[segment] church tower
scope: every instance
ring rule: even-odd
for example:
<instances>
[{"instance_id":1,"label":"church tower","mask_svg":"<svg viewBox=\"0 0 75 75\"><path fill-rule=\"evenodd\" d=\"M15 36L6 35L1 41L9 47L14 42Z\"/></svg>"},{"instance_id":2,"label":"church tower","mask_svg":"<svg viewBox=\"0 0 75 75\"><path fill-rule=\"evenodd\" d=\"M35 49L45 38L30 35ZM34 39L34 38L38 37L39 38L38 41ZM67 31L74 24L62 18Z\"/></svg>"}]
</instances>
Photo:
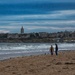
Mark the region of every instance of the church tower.
<instances>
[{"instance_id":1,"label":"church tower","mask_svg":"<svg viewBox=\"0 0 75 75\"><path fill-rule=\"evenodd\" d=\"M24 30L23 25L21 29L21 34L24 34Z\"/></svg>"}]
</instances>

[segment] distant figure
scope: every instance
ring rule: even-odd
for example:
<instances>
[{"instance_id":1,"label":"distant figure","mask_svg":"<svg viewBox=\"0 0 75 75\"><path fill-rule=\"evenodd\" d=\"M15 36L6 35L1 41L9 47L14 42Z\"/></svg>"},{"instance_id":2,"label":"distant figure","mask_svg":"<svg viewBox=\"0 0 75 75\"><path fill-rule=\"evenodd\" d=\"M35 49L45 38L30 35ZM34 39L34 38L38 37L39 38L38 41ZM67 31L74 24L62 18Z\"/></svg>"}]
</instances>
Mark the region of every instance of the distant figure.
<instances>
[{"instance_id":1,"label":"distant figure","mask_svg":"<svg viewBox=\"0 0 75 75\"><path fill-rule=\"evenodd\" d=\"M50 51L51 55L53 55L54 49L52 45L51 44Z\"/></svg>"},{"instance_id":2,"label":"distant figure","mask_svg":"<svg viewBox=\"0 0 75 75\"><path fill-rule=\"evenodd\" d=\"M59 45L55 44L55 54L58 55L58 46Z\"/></svg>"}]
</instances>

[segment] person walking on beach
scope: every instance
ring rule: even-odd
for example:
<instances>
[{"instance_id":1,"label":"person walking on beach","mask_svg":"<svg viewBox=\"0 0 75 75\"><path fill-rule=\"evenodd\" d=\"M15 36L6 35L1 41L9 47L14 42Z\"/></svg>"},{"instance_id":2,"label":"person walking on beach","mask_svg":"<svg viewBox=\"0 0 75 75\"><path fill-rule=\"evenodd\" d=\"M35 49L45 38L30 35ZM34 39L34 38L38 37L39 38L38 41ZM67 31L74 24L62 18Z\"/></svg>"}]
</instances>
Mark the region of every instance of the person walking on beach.
<instances>
[{"instance_id":1,"label":"person walking on beach","mask_svg":"<svg viewBox=\"0 0 75 75\"><path fill-rule=\"evenodd\" d=\"M52 45L51 44L50 51L51 55L53 55L54 49Z\"/></svg>"},{"instance_id":2,"label":"person walking on beach","mask_svg":"<svg viewBox=\"0 0 75 75\"><path fill-rule=\"evenodd\" d=\"M59 45L55 44L55 54L58 55L58 46Z\"/></svg>"}]
</instances>

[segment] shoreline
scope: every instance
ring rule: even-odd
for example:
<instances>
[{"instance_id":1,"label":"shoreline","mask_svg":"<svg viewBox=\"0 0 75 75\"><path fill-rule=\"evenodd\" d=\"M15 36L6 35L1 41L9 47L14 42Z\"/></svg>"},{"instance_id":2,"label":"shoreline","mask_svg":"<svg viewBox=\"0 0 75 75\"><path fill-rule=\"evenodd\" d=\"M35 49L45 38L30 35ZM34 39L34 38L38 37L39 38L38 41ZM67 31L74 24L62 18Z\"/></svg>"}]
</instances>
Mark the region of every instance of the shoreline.
<instances>
[{"instance_id":1,"label":"shoreline","mask_svg":"<svg viewBox=\"0 0 75 75\"><path fill-rule=\"evenodd\" d=\"M47 52L36 52L32 53L34 52L30 53L24 53L16 54L12 54L0 55L0 61L5 60L7 60L20 57L25 57L36 56L47 55L51 55L49 51L45 51ZM75 50L60 50L59 49L58 54L65 52L73 52L74 51L75 53ZM54 50L54 54L55 56L55 52Z\"/></svg>"},{"instance_id":2,"label":"shoreline","mask_svg":"<svg viewBox=\"0 0 75 75\"><path fill-rule=\"evenodd\" d=\"M55 54L53 55L47 54L37 55L27 56L12 58L4 60L1 60L0 63L0 75L75 75L75 51L61 51L60 50L59 55L56 56Z\"/></svg>"},{"instance_id":3,"label":"shoreline","mask_svg":"<svg viewBox=\"0 0 75 75\"><path fill-rule=\"evenodd\" d=\"M5 60L1 60L0 63L0 75L75 75L75 51L60 51L58 56L55 55L55 54L51 56L50 54L46 54L45 56L45 54L39 55L33 56L35 55L31 56L19 57L7 59Z\"/></svg>"}]
</instances>

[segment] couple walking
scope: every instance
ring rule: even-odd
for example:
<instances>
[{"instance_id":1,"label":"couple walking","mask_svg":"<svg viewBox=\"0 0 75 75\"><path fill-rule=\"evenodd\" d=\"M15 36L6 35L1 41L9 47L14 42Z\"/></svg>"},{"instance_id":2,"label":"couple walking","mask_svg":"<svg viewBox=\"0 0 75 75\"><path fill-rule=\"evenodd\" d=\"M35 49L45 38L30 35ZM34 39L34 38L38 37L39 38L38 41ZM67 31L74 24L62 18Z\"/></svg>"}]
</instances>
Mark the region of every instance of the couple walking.
<instances>
[{"instance_id":1,"label":"couple walking","mask_svg":"<svg viewBox=\"0 0 75 75\"><path fill-rule=\"evenodd\" d=\"M58 55L58 46L59 45L55 44L55 54ZM51 55L53 55L54 49L52 45L51 45L50 49Z\"/></svg>"}]
</instances>

